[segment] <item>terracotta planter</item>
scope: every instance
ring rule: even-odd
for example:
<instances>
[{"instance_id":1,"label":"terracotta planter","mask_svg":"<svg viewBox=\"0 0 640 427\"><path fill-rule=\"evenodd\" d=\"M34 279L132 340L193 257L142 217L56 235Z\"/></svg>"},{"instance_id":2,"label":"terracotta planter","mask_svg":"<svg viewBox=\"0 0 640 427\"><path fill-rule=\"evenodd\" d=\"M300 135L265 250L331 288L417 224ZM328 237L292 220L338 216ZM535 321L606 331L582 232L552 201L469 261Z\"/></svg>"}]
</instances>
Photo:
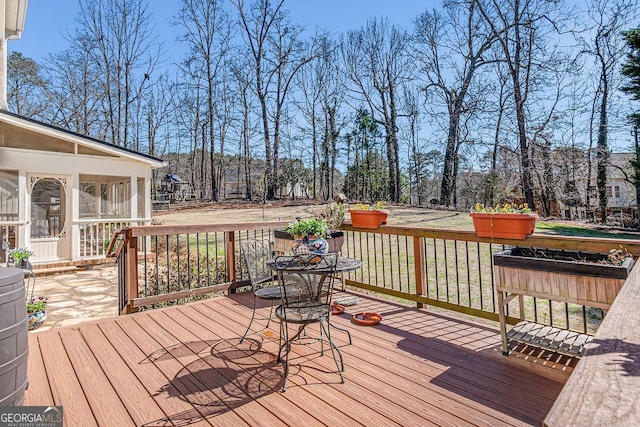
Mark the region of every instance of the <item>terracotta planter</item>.
<instances>
[{"instance_id":1,"label":"terracotta planter","mask_svg":"<svg viewBox=\"0 0 640 427\"><path fill-rule=\"evenodd\" d=\"M355 227L369 229L377 229L380 225L385 224L388 216L388 212L381 210L355 210L351 209L349 212L351 216L352 225Z\"/></svg>"},{"instance_id":2,"label":"terracotta planter","mask_svg":"<svg viewBox=\"0 0 640 427\"><path fill-rule=\"evenodd\" d=\"M477 236L483 237L524 240L529 235L533 233L535 228L535 222L538 217L534 214L512 214L490 213L480 213L472 212L471 215Z\"/></svg>"},{"instance_id":3,"label":"terracotta planter","mask_svg":"<svg viewBox=\"0 0 640 427\"><path fill-rule=\"evenodd\" d=\"M364 312L360 313L353 314L353 322L357 324L370 326L373 325L377 325L382 320L382 316L376 313L370 312Z\"/></svg>"}]
</instances>

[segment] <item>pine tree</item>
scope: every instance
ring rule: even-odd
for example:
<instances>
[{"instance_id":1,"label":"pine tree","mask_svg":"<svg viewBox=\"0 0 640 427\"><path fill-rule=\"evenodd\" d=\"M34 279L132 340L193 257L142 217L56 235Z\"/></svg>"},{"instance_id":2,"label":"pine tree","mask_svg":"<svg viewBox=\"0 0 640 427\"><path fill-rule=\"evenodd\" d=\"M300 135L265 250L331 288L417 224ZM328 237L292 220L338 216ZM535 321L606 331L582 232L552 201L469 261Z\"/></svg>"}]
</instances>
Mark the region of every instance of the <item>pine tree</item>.
<instances>
[{"instance_id":1,"label":"pine tree","mask_svg":"<svg viewBox=\"0 0 640 427\"><path fill-rule=\"evenodd\" d=\"M629 79L629 84L622 87L623 91L631 95L632 99L640 101L640 27L637 28L627 31L623 33L626 43L630 49L626 62L622 68L622 74ZM633 130L635 155L635 159L630 162L633 169L632 180L636 190L636 206L640 206L640 147L639 140L640 118L640 110L637 110L629 116Z\"/></svg>"}]
</instances>

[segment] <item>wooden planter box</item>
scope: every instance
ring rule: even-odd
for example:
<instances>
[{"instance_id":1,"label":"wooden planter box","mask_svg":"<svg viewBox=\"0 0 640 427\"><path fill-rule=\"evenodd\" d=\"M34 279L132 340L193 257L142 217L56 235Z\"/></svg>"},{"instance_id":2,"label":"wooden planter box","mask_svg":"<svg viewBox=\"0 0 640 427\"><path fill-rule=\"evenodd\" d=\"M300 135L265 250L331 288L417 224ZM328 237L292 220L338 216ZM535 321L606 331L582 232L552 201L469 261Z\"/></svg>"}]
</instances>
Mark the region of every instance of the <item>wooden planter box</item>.
<instances>
[{"instance_id":1,"label":"wooden planter box","mask_svg":"<svg viewBox=\"0 0 640 427\"><path fill-rule=\"evenodd\" d=\"M628 258L622 266L617 266L592 262L582 262L537 258L523 256L521 247L493 254L494 269L497 286L497 290L501 292L515 292L537 297L558 301L608 309L625 281L634 263L633 258ZM584 258L594 261L606 259L606 255L594 253L564 251L544 250L549 255L560 254Z\"/></svg>"},{"instance_id":2,"label":"wooden planter box","mask_svg":"<svg viewBox=\"0 0 640 427\"><path fill-rule=\"evenodd\" d=\"M498 294L500 324L503 335L503 354L507 354L506 306L516 295L519 299L522 308L524 295L557 301L576 304L608 310L622 287L634 264L634 260L628 257L621 266L593 262L573 261L529 257L524 255L520 247L493 254L495 283ZM537 343L544 343L546 338L540 336L540 334L558 333L558 329L522 322L515 326L521 332L509 334L509 338L530 343L532 339ZM561 255L594 261L606 259L606 254L551 250L543 249L548 256ZM541 346L555 350L563 350L562 343L551 343L547 346ZM581 354L583 348L577 348L575 352L565 352ZM529 330L538 332L528 334ZM520 320L524 320L522 313Z\"/></svg>"},{"instance_id":3,"label":"wooden planter box","mask_svg":"<svg viewBox=\"0 0 640 427\"><path fill-rule=\"evenodd\" d=\"M275 230L274 232L275 248L276 252L284 254L290 254L292 250L292 245L294 241L293 237L283 230ZM338 231L331 234L331 238L327 238L328 248L328 253L340 252L344 242L344 233L342 232Z\"/></svg>"}]
</instances>

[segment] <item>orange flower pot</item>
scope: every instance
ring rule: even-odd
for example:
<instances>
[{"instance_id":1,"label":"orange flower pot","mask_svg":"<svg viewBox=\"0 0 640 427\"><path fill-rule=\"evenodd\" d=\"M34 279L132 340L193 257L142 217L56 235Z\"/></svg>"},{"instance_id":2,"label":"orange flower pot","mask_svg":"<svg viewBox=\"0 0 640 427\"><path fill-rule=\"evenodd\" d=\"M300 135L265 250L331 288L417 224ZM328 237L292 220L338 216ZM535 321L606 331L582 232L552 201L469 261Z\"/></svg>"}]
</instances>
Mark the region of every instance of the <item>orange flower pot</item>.
<instances>
[{"instance_id":1,"label":"orange flower pot","mask_svg":"<svg viewBox=\"0 0 640 427\"><path fill-rule=\"evenodd\" d=\"M474 228L478 236L483 237L524 240L529 235L533 233L535 228L535 222L538 217L534 214L520 214L482 213L472 212L471 215L473 219Z\"/></svg>"},{"instance_id":2,"label":"orange flower pot","mask_svg":"<svg viewBox=\"0 0 640 427\"><path fill-rule=\"evenodd\" d=\"M380 225L385 224L388 216L388 212L380 210L355 210L351 209L349 212L351 216L352 225L355 227L369 229L377 229Z\"/></svg>"}]
</instances>

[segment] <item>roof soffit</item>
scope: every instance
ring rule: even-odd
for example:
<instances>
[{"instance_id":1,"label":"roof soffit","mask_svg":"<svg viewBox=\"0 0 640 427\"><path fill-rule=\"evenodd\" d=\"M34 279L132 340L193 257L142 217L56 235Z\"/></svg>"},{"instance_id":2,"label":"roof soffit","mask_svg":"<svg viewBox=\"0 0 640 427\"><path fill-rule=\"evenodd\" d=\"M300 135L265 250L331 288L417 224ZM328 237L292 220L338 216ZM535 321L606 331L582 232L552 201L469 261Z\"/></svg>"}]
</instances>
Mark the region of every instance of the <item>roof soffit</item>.
<instances>
[{"instance_id":1,"label":"roof soffit","mask_svg":"<svg viewBox=\"0 0 640 427\"><path fill-rule=\"evenodd\" d=\"M164 163L162 160L127 150L110 144L98 142L88 138L43 124L2 111L0 114L0 122L15 126L34 133L51 137L65 142L78 144L78 152L81 154L96 154L99 152L108 157L118 157L137 161L149 164L153 168L163 167ZM79 147L87 147L83 149Z\"/></svg>"},{"instance_id":2,"label":"roof soffit","mask_svg":"<svg viewBox=\"0 0 640 427\"><path fill-rule=\"evenodd\" d=\"M4 0L5 8L4 12L5 26L5 37L12 38L20 37L24 28L28 0Z\"/></svg>"}]
</instances>

